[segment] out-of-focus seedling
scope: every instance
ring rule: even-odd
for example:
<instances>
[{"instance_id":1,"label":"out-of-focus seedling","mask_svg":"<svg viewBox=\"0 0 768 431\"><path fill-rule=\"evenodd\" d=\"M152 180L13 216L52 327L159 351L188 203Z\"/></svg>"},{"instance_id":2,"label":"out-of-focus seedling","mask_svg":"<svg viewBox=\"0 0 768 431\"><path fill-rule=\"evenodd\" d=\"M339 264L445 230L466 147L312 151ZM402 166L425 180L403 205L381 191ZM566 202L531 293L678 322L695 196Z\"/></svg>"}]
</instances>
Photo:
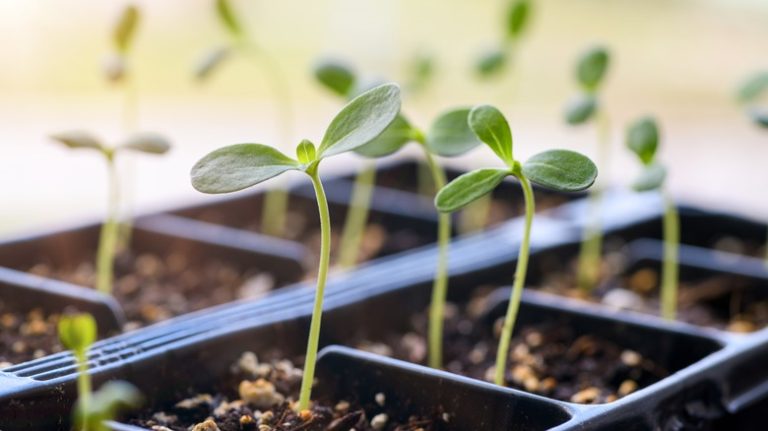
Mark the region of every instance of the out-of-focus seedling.
<instances>
[{"instance_id":1,"label":"out-of-focus seedling","mask_svg":"<svg viewBox=\"0 0 768 431\"><path fill-rule=\"evenodd\" d=\"M153 133L138 133L131 136L124 142L116 146L106 146L98 139L89 133L80 131L71 131L52 135L51 138L72 149L84 149L95 150L103 156L107 164L108 180L108 193L107 214L102 225L96 261L96 268L97 274L96 287L99 291L110 294L112 290L114 260L117 247L119 234L120 188L115 158L119 152L130 151L157 155L166 153L170 148L169 142L160 135Z\"/></svg>"},{"instance_id":2,"label":"out-of-focus seedling","mask_svg":"<svg viewBox=\"0 0 768 431\"><path fill-rule=\"evenodd\" d=\"M395 84L385 84L365 92L348 103L330 123L318 148L308 140L302 140L296 148L296 160L271 147L261 144L238 144L224 147L210 153L195 164L191 172L191 180L194 188L204 193L216 194L233 192L250 187L292 170L301 171L309 176L315 189L321 228L321 244L316 293L309 333L305 364L298 406L298 410L306 410L309 406L319 340L323 298L330 258L330 240L331 228L328 204L318 170L320 162L325 158L357 149L379 136L396 118L400 109L400 90Z\"/></svg>"},{"instance_id":3,"label":"out-of-focus seedling","mask_svg":"<svg viewBox=\"0 0 768 431\"><path fill-rule=\"evenodd\" d=\"M643 171L633 184L633 188L638 191L662 190L665 203L665 208L663 220L663 256L662 281L660 290L661 304L661 315L665 318L671 320L675 319L677 304L678 274L678 259L680 235L679 216L673 200L663 189L664 182L667 174L666 168L657 160L657 152L660 136L658 127L655 119L651 117L643 117L632 123L627 130L626 141L627 147L636 155L643 166Z\"/></svg>"},{"instance_id":4,"label":"out-of-focus seedling","mask_svg":"<svg viewBox=\"0 0 768 431\"><path fill-rule=\"evenodd\" d=\"M604 173L610 150L610 131L608 117L599 100L599 91L610 64L610 55L606 48L599 46L589 49L579 57L576 67L575 74L580 93L566 105L565 119L568 124L577 125L593 122L597 130L598 139L596 163ZM598 282L602 249L602 231L600 217L600 211L602 200L602 188L598 185L592 188L590 195L588 214L581 245L578 266L578 284L583 292L588 293L592 291Z\"/></svg>"},{"instance_id":5,"label":"out-of-focus seedling","mask_svg":"<svg viewBox=\"0 0 768 431\"><path fill-rule=\"evenodd\" d=\"M206 52L195 68L194 74L199 81L206 81L224 64L226 60L235 57L240 57L255 61L269 82L269 86L273 93L273 97L278 110L278 126L281 145L288 145L292 134L293 112L290 89L279 63L261 46L250 37L240 18L228 0L214 0L214 8L219 21L229 37L228 43L213 48ZM284 232L288 200L288 193L283 186L270 189L265 196L261 217L261 232L268 235L277 236L282 236Z\"/></svg>"},{"instance_id":6,"label":"out-of-focus seedling","mask_svg":"<svg viewBox=\"0 0 768 431\"><path fill-rule=\"evenodd\" d=\"M745 106L747 114L754 123L759 127L763 129L768 129L768 108L764 105L759 105L760 100L764 101L766 95L768 95L768 72L764 71L756 74L745 81L743 85L739 88L737 96L739 102ZM768 267L768 234L765 246L765 254L764 259L766 267Z\"/></svg>"},{"instance_id":7,"label":"out-of-focus seedling","mask_svg":"<svg viewBox=\"0 0 768 431\"><path fill-rule=\"evenodd\" d=\"M518 179L522 187L525 203L525 214L524 235L520 246L512 291L505 317L497 352L494 382L502 386L505 382L505 374L510 342L519 307L526 276L529 254L531 228L535 211L535 203L531 183L562 192L575 192L587 189L594 183L597 175L597 168L590 159L576 152L565 150L549 150L533 156L523 164L514 158L512 133L507 121L501 112L492 106L482 105L474 108L469 112L468 124L480 140L490 147L507 167L501 168L482 168L464 174L454 180L440 190L435 199L436 208L442 212L453 212L491 192L508 176L513 176Z\"/></svg>"},{"instance_id":8,"label":"out-of-focus seedling","mask_svg":"<svg viewBox=\"0 0 768 431\"><path fill-rule=\"evenodd\" d=\"M95 319L89 314L62 315L58 325L59 338L65 348L72 350L77 362L78 372L77 386L78 392L78 399L73 411L74 429L80 431L108 431L105 421L113 420L121 409L139 407L142 401L141 395L135 387L125 382L117 381L111 381L105 384L96 392L92 393L90 376L88 372L88 364L87 353L96 338L97 331Z\"/></svg>"},{"instance_id":9,"label":"out-of-focus seedling","mask_svg":"<svg viewBox=\"0 0 768 431\"><path fill-rule=\"evenodd\" d=\"M519 46L521 39L529 25L532 8L532 2L529 0L513 0L509 3L504 25L504 36L499 45L483 54L477 61L475 65L475 69L478 75L482 78L488 78L500 75L504 71L508 69L513 62L513 59Z\"/></svg>"}]
</instances>

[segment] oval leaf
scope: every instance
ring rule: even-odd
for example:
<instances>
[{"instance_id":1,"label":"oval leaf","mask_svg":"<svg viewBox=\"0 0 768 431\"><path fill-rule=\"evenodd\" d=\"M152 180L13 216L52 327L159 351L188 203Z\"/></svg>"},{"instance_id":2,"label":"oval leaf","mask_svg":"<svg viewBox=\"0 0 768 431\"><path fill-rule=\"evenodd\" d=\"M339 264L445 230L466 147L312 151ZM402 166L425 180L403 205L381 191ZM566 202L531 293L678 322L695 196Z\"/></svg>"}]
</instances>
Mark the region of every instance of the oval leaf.
<instances>
[{"instance_id":1,"label":"oval leaf","mask_svg":"<svg viewBox=\"0 0 768 431\"><path fill-rule=\"evenodd\" d=\"M638 178L635 181L632 186L633 189L639 192L653 190L660 188L663 184L666 177L666 169L657 162L645 167L645 168Z\"/></svg>"},{"instance_id":2,"label":"oval leaf","mask_svg":"<svg viewBox=\"0 0 768 431\"><path fill-rule=\"evenodd\" d=\"M387 156L396 152L413 139L413 131L410 124L403 116L398 114L393 122L377 137L368 143L356 149L355 152L362 156L370 158L378 158Z\"/></svg>"},{"instance_id":3,"label":"oval leaf","mask_svg":"<svg viewBox=\"0 0 768 431\"><path fill-rule=\"evenodd\" d=\"M583 88L588 91L593 91L599 86L603 79L608 68L610 59L608 51L603 47L593 47L583 54L578 61L576 73L578 81Z\"/></svg>"},{"instance_id":4,"label":"oval leaf","mask_svg":"<svg viewBox=\"0 0 768 431\"><path fill-rule=\"evenodd\" d=\"M506 119L498 109L489 105L483 105L473 108L470 112L468 118L468 124L478 138L489 146L499 158L507 164L511 166L514 161L513 156L513 141L511 131Z\"/></svg>"},{"instance_id":5,"label":"oval leaf","mask_svg":"<svg viewBox=\"0 0 768 431\"><path fill-rule=\"evenodd\" d=\"M493 50L482 55L478 60L475 67L478 74L482 77L486 78L497 74L501 72L506 64L507 59L506 52L502 50Z\"/></svg>"},{"instance_id":6,"label":"oval leaf","mask_svg":"<svg viewBox=\"0 0 768 431\"><path fill-rule=\"evenodd\" d=\"M529 0L519 0L512 3L508 12L507 19L507 37L513 40L518 38L525 29L529 20L531 6Z\"/></svg>"},{"instance_id":7,"label":"oval leaf","mask_svg":"<svg viewBox=\"0 0 768 431\"><path fill-rule=\"evenodd\" d=\"M300 142L296 149L296 152L298 160L301 164L307 165L315 161L316 161L316 149L314 145L311 141L305 139Z\"/></svg>"},{"instance_id":8,"label":"oval leaf","mask_svg":"<svg viewBox=\"0 0 768 431\"><path fill-rule=\"evenodd\" d=\"M430 152L445 157L452 157L461 155L478 146L481 142L470 127L468 121L470 108L458 108L446 112L440 115L432 124L427 134L426 140L426 144Z\"/></svg>"},{"instance_id":9,"label":"oval leaf","mask_svg":"<svg viewBox=\"0 0 768 431\"><path fill-rule=\"evenodd\" d=\"M216 0L216 12L223 26L235 37L242 35L242 29L238 20L228 0Z\"/></svg>"},{"instance_id":10,"label":"oval leaf","mask_svg":"<svg viewBox=\"0 0 768 431\"><path fill-rule=\"evenodd\" d=\"M194 73L195 77L199 80L205 80L230 56L230 48L221 46L223 47L217 47L207 52L197 65L195 68Z\"/></svg>"},{"instance_id":11,"label":"oval leaf","mask_svg":"<svg viewBox=\"0 0 768 431\"><path fill-rule=\"evenodd\" d=\"M192 184L195 189L204 193L215 194L232 192L244 189L269 179L290 170L298 170L302 168L298 162L283 154L274 148L260 144L237 144L215 150L196 163L191 170L191 178Z\"/></svg>"},{"instance_id":12,"label":"oval leaf","mask_svg":"<svg viewBox=\"0 0 768 431\"><path fill-rule=\"evenodd\" d=\"M325 87L341 97L349 97L353 94L356 81L355 73L347 66L339 62L330 60L322 62L315 67L314 72L315 78Z\"/></svg>"},{"instance_id":13,"label":"oval leaf","mask_svg":"<svg viewBox=\"0 0 768 431\"><path fill-rule=\"evenodd\" d=\"M768 128L768 110L758 108L754 108L749 111L749 114L755 124L759 126L764 128Z\"/></svg>"},{"instance_id":14,"label":"oval leaf","mask_svg":"<svg viewBox=\"0 0 768 431\"><path fill-rule=\"evenodd\" d=\"M97 338L97 329L95 319L89 314L62 315L58 324L58 330L60 341L66 348L74 351L79 355L84 354Z\"/></svg>"},{"instance_id":15,"label":"oval leaf","mask_svg":"<svg viewBox=\"0 0 768 431\"><path fill-rule=\"evenodd\" d=\"M768 89L768 72L762 72L753 76L749 79L739 88L737 96L739 101L743 103L751 102L758 98L762 93Z\"/></svg>"},{"instance_id":16,"label":"oval leaf","mask_svg":"<svg viewBox=\"0 0 768 431\"><path fill-rule=\"evenodd\" d=\"M92 430L100 430L104 429L104 421L114 420L120 411L128 409L134 409L140 407L143 401L143 397L139 390L128 382L120 381L109 381L101 386L98 390L93 393L90 401L87 405L88 411L84 411L84 407L79 401L75 407L75 429Z\"/></svg>"},{"instance_id":17,"label":"oval leaf","mask_svg":"<svg viewBox=\"0 0 768 431\"><path fill-rule=\"evenodd\" d=\"M75 149L80 148L86 148L104 151L105 149L98 139L86 132L82 131L69 131L54 134L50 136L53 139L67 146L67 147Z\"/></svg>"},{"instance_id":18,"label":"oval leaf","mask_svg":"<svg viewBox=\"0 0 768 431\"><path fill-rule=\"evenodd\" d=\"M505 169L489 168L483 168L466 173L458 177L449 183L438 192L435 198L435 205L439 212L453 212L467 205L494 190L503 180L506 176L510 175L510 171Z\"/></svg>"},{"instance_id":19,"label":"oval leaf","mask_svg":"<svg viewBox=\"0 0 768 431\"><path fill-rule=\"evenodd\" d=\"M139 9L133 5L128 5L122 12L115 26L113 34L113 40L116 50L122 54L124 54L128 51L133 40L140 17Z\"/></svg>"},{"instance_id":20,"label":"oval leaf","mask_svg":"<svg viewBox=\"0 0 768 431\"><path fill-rule=\"evenodd\" d=\"M637 155L643 164L648 165L653 162L658 147L659 135L657 124L654 118L650 117L645 117L635 121L630 125L627 132L626 141L627 147Z\"/></svg>"},{"instance_id":21,"label":"oval leaf","mask_svg":"<svg viewBox=\"0 0 768 431\"><path fill-rule=\"evenodd\" d=\"M368 143L378 136L394 121L400 110L400 88L395 84L384 84L363 93L352 100L334 118L325 133L318 151L318 159L354 150Z\"/></svg>"},{"instance_id":22,"label":"oval leaf","mask_svg":"<svg viewBox=\"0 0 768 431\"><path fill-rule=\"evenodd\" d=\"M566 121L568 124L575 125L581 124L589 120L595 114L597 107L597 102L596 98L590 95L582 95L573 99L566 105L565 116Z\"/></svg>"},{"instance_id":23,"label":"oval leaf","mask_svg":"<svg viewBox=\"0 0 768 431\"><path fill-rule=\"evenodd\" d=\"M156 133L145 132L135 134L129 137L119 148L151 154L165 154L170 150L171 146L170 142L166 138Z\"/></svg>"},{"instance_id":24,"label":"oval leaf","mask_svg":"<svg viewBox=\"0 0 768 431\"><path fill-rule=\"evenodd\" d=\"M570 192L585 190L593 184L597 176L597 169L594 163L588 158L580 153L568 150L557 149L543 152L533 156L522 166L522 172L529 180L537 184L557 191Z\"/></svg>"}]
</instances>

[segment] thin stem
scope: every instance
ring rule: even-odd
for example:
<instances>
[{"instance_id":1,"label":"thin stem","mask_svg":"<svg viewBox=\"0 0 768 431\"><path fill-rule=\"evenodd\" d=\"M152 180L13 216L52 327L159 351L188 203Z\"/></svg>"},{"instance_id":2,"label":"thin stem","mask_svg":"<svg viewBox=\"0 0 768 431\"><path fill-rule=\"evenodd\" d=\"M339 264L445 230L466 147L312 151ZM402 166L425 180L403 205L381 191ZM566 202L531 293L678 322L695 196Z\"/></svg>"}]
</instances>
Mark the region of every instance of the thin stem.
<instances>
[{"instance_id":1,"label":"thin stem","mask_svg":"<svg viewBox=\"0 0 768 431\"><path fill-rule=\"evenodd\" d=\"M78 372L77 386L78 390L78 406L82 414L81 419L82 426L81 431L88 431L88 418L87 416L90 410L92 385L91 387L91 378L88 372L87 355L87 351L83 351L81 352L76 352L76 356Z\"/></svg>"},{"instance_id":2,"label":"thin stem","mask_svg":"<svg viewBox=\"0 0 768 431\"><path fill-rule=\"evenodd\" d=\"M133 213L132 209L134 200L135 182L134 180L136 167L134 158L131 156L126 158L123 168L123 186L124 190L123 205L124 206L122 220L119 221L118 243L116 245L116 249L121 250L128 247L131 240L133 224ZM123 134L127 136L138 129L138 120L139 116L138 105L138 97L135 82L130 71L123 79L123 91L122 124Z\"/></svg>"},{"instance_id":3,"label":"thin stem","mask_svg":"<svg viewBox=\"0 0 768 431\"><path fill-rule=\"evenodd\" d=\"M429 330L428 334L429 356L428 361L430 368L442 368L442 347L444 312L447 295L448 281L447 271L448 267L448 257L451 234L451 216L447 213L438 213L438 257L433 284L429 318ZM437 190L442 189L446 183L445 171L438 165L427 148L422 141L422 147L425 151L426 163L432 175L432 178Z\"/></svg>"},{"instance_id":4,"label":"thin stem","mask_svg":"<svg viewBox=\"0 0 768 431\"><path fill-rule=\"evenodd\" d=\"M661 299L662 317L669 320L674 320L676 315L678 282L678 261L680 234L679 217L677 209L673 200L668 194L665 194L665 209L663 221L663 243L664 241L661 295Z\"/></svg>"},{"instance_id":5,"label":"thin stem","mask_svg":"<svg viewBox=\"0 0 768 431\"><path fill-rule=\"evenodd\" d=\"M118 221L119 203L119 184L117 178L117 172L113 153L107 156L109 190L107 215L101 229L99 244L97 254L97 279L96 286L98 291L105 293L110 294L112 290L114 258L119 236L119 225Z\"/></svg>"},{"instance_id":6,"label":"thin stem","mask_svg":"<svg viewBox=\"0 0 768 431\"><path fill-rule=\"evenodd\" d=\"M495 370L495 383L502 386L505 384L505 373L508 353L514 327L518 312L526 277L529 255L531 229L535 210L535 204L532 187L528 179L520 173L515 173L521 184L525 202L525 214L524 235L519 251L513 286L498 346Z\"/></svg>"},{"instance_id":7,"label":"thin stem","mask_svg":"<svg viewBox=\"0 0 768 431\"><path fill-rule=\"evenodd\" d=\"M590 194L587 225L584 229L579 258L578 271L578 285L582 292L589 293L593 290L598 282L603 239L601 220L601 212L603 187L598 185L592 189ZM596 123L598 138L597 164L601 172L605 172L610 151L610 131L608 118L603 111L599 110L596 117Z\"/></svg>"},{"instance_id":8,"label":"thin stem","mask_svg":"<svg viewBox=\"0 0 768 431\"><path fill-rule=\"evenodd\" d=\"M323 297L330 260L330 242L331 228L328 204L324 190L316 169L314 169L310 174L315 191L319 212L321 232L321 247L316 292L308 339L306 357L300 392L298 408L301 411L309 408L319 342L323 303Z\"/></svg>"},{"instance_id":9,"label":"thin stem","mask_svg":"<svg viewBox=\"0 0 768 431\"><path fill-rule=\"evenodd\" d=\"M376 167L374 163L370 162L360 171L356 175L350 201L350 205L345 222L340 244L339 265L341 268L348 269L353 268L357 263L361 241L363 237L363 233L367 224L370 206L376 174Z\"/></svg>"}]
</instances>

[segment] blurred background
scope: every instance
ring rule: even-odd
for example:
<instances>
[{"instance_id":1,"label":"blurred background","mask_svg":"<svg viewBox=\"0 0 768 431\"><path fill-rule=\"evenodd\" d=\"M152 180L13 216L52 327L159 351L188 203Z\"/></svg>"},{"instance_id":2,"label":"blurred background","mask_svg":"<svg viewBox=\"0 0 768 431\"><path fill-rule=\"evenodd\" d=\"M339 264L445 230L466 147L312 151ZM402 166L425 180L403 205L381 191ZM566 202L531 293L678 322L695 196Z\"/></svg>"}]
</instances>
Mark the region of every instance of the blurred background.
<instances>
[{"instance_id":1,"label":"blurred background","mask_svg":"<svg viewBox=\"0 0 768 431\"><path fill-rule=\"evenodd\" d=\"M216 17L212 0L134 1L143 14L129 62L136 93L138 129L162 132L176 146L167 157L137 157L127 161L135 172L128 191L138 212L211 197L194 192L189 183L189 167L205 153L223 145L242 142L259 142L280 145L290 153L302 137L318 142L341 102L314 82L311 71L319 58L334 57L353 65L361 76L398 81L407 80L413 59L422 52L434 57L434 80L420 93L406 95L403 106L415 123L425 127L438 112L456 105L494 103L508 115L514 133L516 155L522 159L544 148L561 147L594 154L595 134L592 126L570 127L563 122L563 104L577 92L572 69L576 57L591 44L602 43L611 49L614 58L603 93L604 105L611 118L613 142L610 169L601 173L601 179L623 187L632 181L640 168L623 147L624 126L632 119L650 112L659 118L663 135L661 157L670 169L669 188L677 198L768 218L768 133L754 126L734 99L737 86L756 72L768 69L768 1L756 0L537 0L529 28L515 56L515 74L481 82L472 69L477 57L502 39L507 0L323 0L303 1L231 0L251 38L276 59L289 86L295 119L290 143L278 143L277 110L273 90L259 63L235 58L202 85L193 79L192 69L206 51L227 41L227 34ZM87 151L71 151L49 141L50 132L83 128L114 144L122 138L123 92L105 80L101 67L111 51L111 30L126 2L86 0L0 0L0 125L2 204L0 232L6 233L100 215L106 202L106 171L98 155ZM452 163L468 169L493 160L489 151L482 148ZM323 166L326 173L347 165L355 156L344 156Z\"/></svg>"}]
</instances>

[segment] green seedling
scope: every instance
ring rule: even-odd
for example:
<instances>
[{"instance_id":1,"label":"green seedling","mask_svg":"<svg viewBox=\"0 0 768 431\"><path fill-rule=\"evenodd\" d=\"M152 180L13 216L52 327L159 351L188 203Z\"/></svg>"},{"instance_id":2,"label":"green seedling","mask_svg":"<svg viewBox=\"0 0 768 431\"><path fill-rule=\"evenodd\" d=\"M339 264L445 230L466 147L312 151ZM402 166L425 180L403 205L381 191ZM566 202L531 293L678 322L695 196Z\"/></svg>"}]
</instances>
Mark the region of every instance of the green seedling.
<instances>
[{"instance_id":1,"label":"green seedling","mask_svg":"<svg viewBox=\"0 0 768 431\"><path fill-rule=\"evenodd\" d=\"M62 315L58 325L59 338L64 347L73 351L77 363L78 371L77 387L78 391L78 399L74 409L74 429L81 431L105 431L109 429L103 422L113 420L122 408L138 408L142 401L141 395L135 387L125 382L117 381L112 381L105 384L96 392L92 393L90 376L88 372L88 361L87 354L88 350L95 340L97 333L96 322L90 314Z\"/></svg>"},{"instance_id":2,"label":"green seedling","mask_svg":"<svg viewBox=\"0 0 768 431\"><path fill-rule=\"evenodd\" d=\"M479 77L484 78L488 78L500 75L504 71L513 63L513 58L517 51L521 40L525 32L529 25L532 8L532 1L528 0L513 0L509 3L506 16L505 17L504 36L498 46L488 51L479 58L475 65L475 69Z\"/></svg>"},{"instance_id":3,"label":"green seedling","mask_svg":"<svg viewBox=\"0 0 768 431\"><path fill-rule=\"evenodd\" d=\"M610 147L610 131L608 117L599 100L599 91L610 64L610 55L606 48L598 46L590 48L578 59L575 74L580 94L567 104L565 112L565 121L571 125L578 125L593 122L597 130L598 144L596 163L602 172L606 171L605 167L609 157ZM578 265L578 285L583 292L591 292L597 284L600 270L600 260L602 253L602 230L600 220L600 209L602 201L602 187L596 186L591 189L589 204L587 224L583 234Z\"/></svg>"},{"instance_id":4,"label":"green seedling","mask_svg":"<svg viewBox=\"0 0 768 431\"><path fill-rule=\"evenodd\" d=\"M293 113L290 88L279 64L268 52L250 37L241 19L228 0L215 0L214 5L216 14L221 25L227 33L229 40L224 44L210 49L196 66L194 72L197 79L202 82L208 80L229 58L238 57L255 61L269 82L278 111L279 138L283 145L287 145L292 136ZM285 223L288 204L288 194L284 187L276 187L266 192L261 218L261 232L268 235L277 236L282 236L285 229Z\"/></svg>"},{"instance_id":5,"label":"green seedling","mask_svg":"<svg viewBox=\"0 0 768 431\"><path fill-rule=\"evenodd\" d=\"M306 358L298 406L299 411L309 407L319 340L323 298L330 259L330 242L331 228L328 204L318 170L320 162L326 158L357 149L379 136L397 117L400 107L400 90L396 84L384 84L363 93L348 103L330 123L318 148L309 140L302 140L296 148L296 160L269 146L261 144L240 144L223 147L210 153L195 164L191 172L191 180L194 188L204 193L215 194L234 192L248 188L289 171L301 171L309 176L315 191L321 227L321 243L316 292L308 339Z\"/></svg>"},{"instance_id":6,"label":"green seedling","mask_svg":"<svg viewBox=\"0 0 768 431\"><path fill-rule=\"evenodd\" d=\"M633 184L633 188L637 191L661 190L664 197L665 207L663 222L663 253L662 282L660 291L661 301L661 315L666 319L673 320L676 314L678 279L678 259L680 235L679 216L674 202L667 192L662 191L667 173L666 169L657 159L657 153L660 134L655 118L645 117L637 120L630 125L627 131L626 140L627 147L636 155L643 166L643 171Z\"/></svg>"},{"instance_id":7,"label":"green seedling","mask_svg":"<svg viewBox=\"0 0 768 431\"><path fill-rule=\"evenodd\" d=\"M490 193L508 176L516 177L522 186L525 204L524 235L520 246L512 291L505 317L497 353L494 382L503 386L510 342L518 311L528 264L531 230L535 209L535 203L531 183L562 192L577 192L589 188L595 181L598 169L590 159L576 152L565 150L550 150L535 155L522 164L513 157L513 140L511 130L503 114L493 106L483 105L471 109L468 118L468 124L480 140L488 146L506 166L502 168L482 168L464 174L451 182L440 190L435 199L435 204L438 210L445 213L453 212Z\"/></svg>"},{"instance_id":8,"label":"green seedling","mask_svg":"<svg viewBox=\"0 0 768 431\"><path fill-rule=\"evenodd\" d=\"M764 105L758 107L758 102L765 99L765 97L768 93L768 72L760 72L749 79L739 88L737 97L739 102L746 107L746 111L753 123L763 129L768 129L768 108ZM768 267L768 234L767 236L764 259L766 267Z\"/></svg>"},{"instance_id":9,"label":"green seedling","mask_svg":"<svg viewBox=\"0 0 768 431\"><path fill-rule=\"evenodd\" d=\"M111 295L113 280L113 266L119 238L120 184L115 160L118 153L127 151L158 155L166 153L170 148L169 142L159 135L152 133L138 133L131 136L124 142L116 146L106 146L98 139L89 133L80 131L71 131L52 135L51 138L71 149L87 149L96 151L103 156L107 164L108 180L108 193L107 214L101 230L96 261L97 278L96 283L97 290Z\"/></svg>"}]
</instances>

